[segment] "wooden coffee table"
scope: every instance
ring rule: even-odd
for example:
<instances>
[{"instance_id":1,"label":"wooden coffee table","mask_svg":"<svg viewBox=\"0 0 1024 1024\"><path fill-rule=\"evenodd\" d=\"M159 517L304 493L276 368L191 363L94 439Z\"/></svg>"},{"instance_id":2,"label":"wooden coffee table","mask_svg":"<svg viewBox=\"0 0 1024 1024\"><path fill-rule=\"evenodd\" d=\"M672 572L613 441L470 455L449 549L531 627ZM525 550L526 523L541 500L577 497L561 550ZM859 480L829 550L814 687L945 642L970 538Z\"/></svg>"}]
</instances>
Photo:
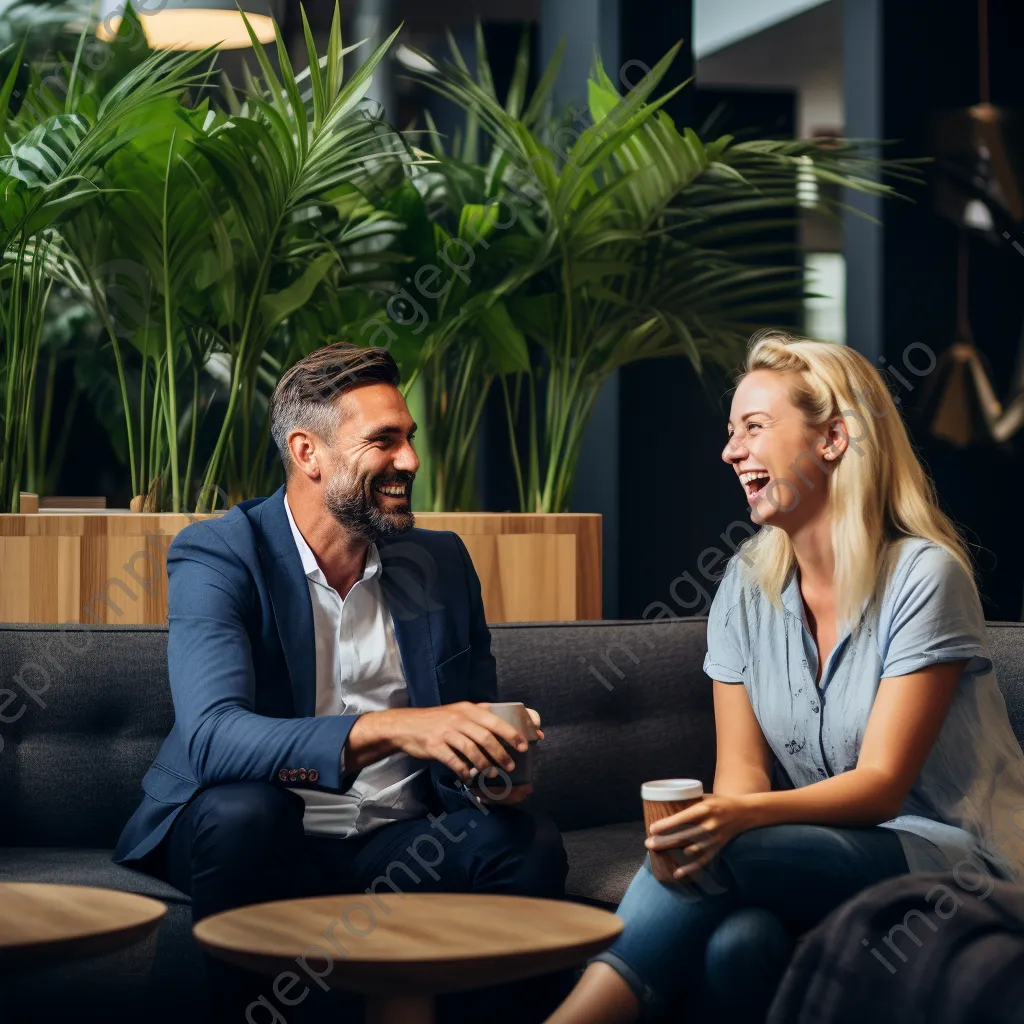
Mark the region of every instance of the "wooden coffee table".
<instances>
[{"instance_id":1,"label":"wooden coffee table","mask_svg":"<svg viewBox=\"0 0 1024 1024\"><path fill-rule=\"evenodd\" d=\"M367 1021L371 1024L428 1024L434 1020L434 994L488 986L552 972L575 965L611 944L624 923L612 913L576 903L511 896L470 894L386 894L304 898L254 905L207 917L193 928L197 942L215 957L276 977L265 997L275 1006L277 991L294 1000L318 983L367 995Z\"/></svg>"},{"instance_id":2,"label":"wooden coffee table","mask_svg":"<svg viewBox=\"0 0 1024 1024\"><path fill-rule=\"evenodd\" d=\"M157 900L119 891L82 886L35 883L0 883L0 971L7 972L45 962L49 964L81 956L103 954L132 944L148 935L167 912L166 906Z\"/></svg>"}]
</instances>

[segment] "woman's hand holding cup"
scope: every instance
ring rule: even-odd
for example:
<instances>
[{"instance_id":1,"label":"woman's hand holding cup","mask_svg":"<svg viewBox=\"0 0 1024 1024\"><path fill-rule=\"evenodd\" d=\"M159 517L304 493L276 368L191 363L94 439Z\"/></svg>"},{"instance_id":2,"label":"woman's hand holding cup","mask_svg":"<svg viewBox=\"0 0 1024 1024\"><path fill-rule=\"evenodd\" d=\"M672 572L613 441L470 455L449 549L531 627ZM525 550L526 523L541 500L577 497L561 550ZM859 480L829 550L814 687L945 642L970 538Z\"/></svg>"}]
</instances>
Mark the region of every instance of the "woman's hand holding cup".
<instances>
[{"instance_id":1,"label":"woman's hand holding cup","mask_svg":"<svg viewBox=\"0 0 1024 1024\"><path fill-rule=\"evenodd\" d=\"M678 881L676 872L687 862L674 852L680 845L690 845L691 841L684 833L672 832L665 834L662 830L668 820L703 800L703 784L697 779L666 779L649 782L642 785L641 790L647 839L645 843L649 851L652 872L659 881L668 883ZM699 838L694 831L693 839Z\"/></svg>"},{"instance_id":2,"label":"woman's hand holding cup","mask_svg":"<svg viewBox=\"0 0 1024 1024\"><path fill-rule=\"evenodd\" d=\"M716 857L730 840L740 833L763 824L755 812L751 801L746 797L721 794L703 794L701 783L696 780L663 780L644 785L643 791L660 798L656 800L645 799L645 820L647 824L648 838L645 844L651 853L652 871L657 857L659 868L654 874L662 881L681 881L695 875ZM689 798L679 796L690 793Z\"/></svg>"}]
</instances>

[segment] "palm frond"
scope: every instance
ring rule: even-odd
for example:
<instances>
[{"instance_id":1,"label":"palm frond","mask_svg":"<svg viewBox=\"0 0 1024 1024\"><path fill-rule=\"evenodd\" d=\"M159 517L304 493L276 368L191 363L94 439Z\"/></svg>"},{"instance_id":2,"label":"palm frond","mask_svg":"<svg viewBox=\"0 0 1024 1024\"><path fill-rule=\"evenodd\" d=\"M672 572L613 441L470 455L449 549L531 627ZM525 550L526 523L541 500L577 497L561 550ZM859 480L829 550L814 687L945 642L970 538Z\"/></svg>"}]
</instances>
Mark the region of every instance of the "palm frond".
<instances>
[{"instance_id":1,"label":"palm frond","mask_svg":"<svg viewBox=\"0 0 1024 1024\"><path fill-rule=\"evenodd\" d=\"M663 105L685 82L653 99L654 90L663 83L679 47L671 49L637 87L623 97L597 61L587 87L592 126L581 134L542 122L557 63L545 69L540 90L521 115L522 96L502 107L485 75L474 81L462 61L430 61L432 71L419 77L428 88L470 113L490 139L489 170L514 198L517 211L528 215L523 230L494 241L490 255L500 252L510 261L491 294L503 301L513 328L541 353L530 362L545 369L542 380L533 369L508 372L526 381L504 388L509 424L524 414L530 423L525 439L510 438L524 512L564 510L587 416L608 373L639 359L684 355L699 372L706 364L735 365L752 330L801 305L802 277L795 252L778 242L777 232L799 223L798 184L809 179L822 185L818 206L835 212L843 202L828 192L837 186L889 198L898 194L885 178L918 181L918 165L908 161L878 161L866 144L848 140L702 140L691 128L675 126Z\"/></svg>"}]
</instances>

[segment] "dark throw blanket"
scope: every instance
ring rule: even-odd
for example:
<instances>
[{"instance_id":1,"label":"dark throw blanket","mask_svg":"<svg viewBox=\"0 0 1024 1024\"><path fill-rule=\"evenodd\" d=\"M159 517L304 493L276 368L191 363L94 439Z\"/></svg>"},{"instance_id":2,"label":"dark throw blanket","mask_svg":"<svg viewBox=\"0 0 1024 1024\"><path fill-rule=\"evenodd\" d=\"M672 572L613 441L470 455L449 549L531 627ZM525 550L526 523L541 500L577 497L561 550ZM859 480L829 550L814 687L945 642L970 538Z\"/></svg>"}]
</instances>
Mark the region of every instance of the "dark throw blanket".
<instances>
[{"instance_id":1,"label":"dark throw blanket","mask_svg":"<svg viewBox=\"0 0 1024 1024\"><path fill-rule=\"evenodd\" d=\"M979 875L973 868L958 865L954 873L905 875L877 884L850 900L804 937L787 971L769 1013L768 1024L992 1024L1021 1024L1024 1020L1024 887Z\"/></svg>"}]
</instances>

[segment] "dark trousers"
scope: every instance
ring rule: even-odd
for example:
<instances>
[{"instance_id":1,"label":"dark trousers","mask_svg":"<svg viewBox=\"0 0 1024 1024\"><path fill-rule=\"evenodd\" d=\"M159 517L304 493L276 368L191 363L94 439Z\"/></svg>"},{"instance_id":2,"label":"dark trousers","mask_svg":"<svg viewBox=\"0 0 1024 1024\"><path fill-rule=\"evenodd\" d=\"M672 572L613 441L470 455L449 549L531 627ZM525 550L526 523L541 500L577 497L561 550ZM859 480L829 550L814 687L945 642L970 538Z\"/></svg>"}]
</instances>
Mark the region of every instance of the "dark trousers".
<instances>
[{"instance_id":1,"label":"dark trousers","mask_svg":"<svg viewBox=\"0 0 1024 1024\"><path fill-rule=\"evenodd\" d=\"M373 891L430 892L474 892L562 898L567 865L560 835L550 821L518 808L492 807L485 812L467 804L465 810L392 823L355 838L305 836L303 828L304 803L298 794L264 782L239 782L214 786L197 794L175 821L162 848L165 859L159 874L191 896L194 922L218 912L255 903L320 894ZM350 1010L339 1019L361 1021L361 1001L335 996L326 998L310 978L310 998L292 1010L277 1004L270 979L207 958L215 1014L220 1020L266 1024L312 1019L318 1006L337 1015L339 1006ZM532 1010L524 1017L524 985L516 985L517 1021L543 1020L572 983L563 973L528 985ZM438 1016L466 1020L485 1010L487 1019L495 1019L495 1008L513 1002L493 991L442 998Z\"/></svg>"}]
</instances>

